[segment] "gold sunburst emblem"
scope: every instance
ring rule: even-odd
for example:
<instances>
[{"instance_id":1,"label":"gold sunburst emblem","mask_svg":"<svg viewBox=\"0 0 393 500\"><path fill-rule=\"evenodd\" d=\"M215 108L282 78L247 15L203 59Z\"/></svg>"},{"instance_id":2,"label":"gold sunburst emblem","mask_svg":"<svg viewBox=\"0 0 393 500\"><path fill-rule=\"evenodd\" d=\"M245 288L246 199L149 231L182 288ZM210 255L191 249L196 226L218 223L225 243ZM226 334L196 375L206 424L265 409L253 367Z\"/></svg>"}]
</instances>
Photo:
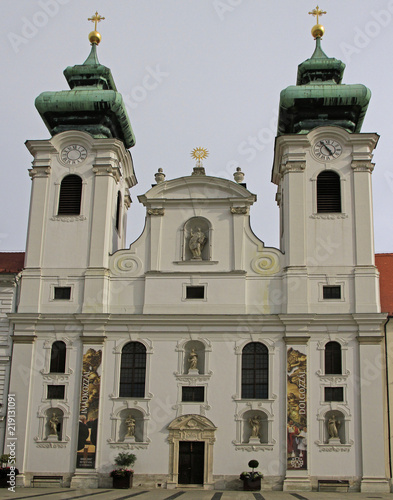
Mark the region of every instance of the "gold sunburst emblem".
<instances>
[{"instance_id":1,"label":"gold sunburst emblem","mask_svg":"<svg viewBox=\"0 0 393 500\"><path fill-rule=\"evenodd\" d=\"M205 159L209 154L208 150L206 148L198 147L196 149L195 147L191 153L191 155L194 159L199 160Z\"/></svg>"}]
</instances>

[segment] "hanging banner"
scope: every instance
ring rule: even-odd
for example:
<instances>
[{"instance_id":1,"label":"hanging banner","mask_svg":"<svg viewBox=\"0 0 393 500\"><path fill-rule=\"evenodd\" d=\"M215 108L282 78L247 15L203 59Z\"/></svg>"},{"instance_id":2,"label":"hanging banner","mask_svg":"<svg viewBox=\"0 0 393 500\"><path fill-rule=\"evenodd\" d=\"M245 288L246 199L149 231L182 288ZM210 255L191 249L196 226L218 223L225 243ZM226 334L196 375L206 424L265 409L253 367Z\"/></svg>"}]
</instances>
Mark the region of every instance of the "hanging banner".
<instances>
[{"instance_id":1,"label":"hanging banner","mask_svg":"<svg viewBox=\"0 0 393 500\"><path fill-rule=\"evenodd\" d=\"M297 345L294 347L288 347L287 354L287 469L294 470L302 470L307 469L307 357L305 345Z\"/></svg>"},{"instance_id":2,"label":"hanging banner","mask_svg":"<svg viewBox=\"0 0 393 500\"><path fill-rule=\"evenodd\" d=\"M94 469L95 467L97 434L101 370L102 353L101 346L83 345L83 361L79 418L79 426L77 450L77 460L76 467L83 469Z\"/></svg>"}]
</instances>

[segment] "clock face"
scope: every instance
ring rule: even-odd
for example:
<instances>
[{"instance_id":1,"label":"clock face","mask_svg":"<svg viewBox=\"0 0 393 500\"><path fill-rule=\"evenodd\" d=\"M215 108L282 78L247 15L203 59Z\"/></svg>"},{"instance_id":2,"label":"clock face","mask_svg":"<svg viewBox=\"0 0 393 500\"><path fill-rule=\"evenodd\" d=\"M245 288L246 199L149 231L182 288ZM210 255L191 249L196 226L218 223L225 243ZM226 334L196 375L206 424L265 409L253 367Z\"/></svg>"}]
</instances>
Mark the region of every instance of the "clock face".
<instances>
[{"instance_id":1,"label":"clock face","mask_svg":"<svg viewBox=\"0 0 393 500\"><path fill-rule=\"evenodd\" d=\"M314 146L313 152L316 157L321 160L325 161L329 161L333 160L337 158L341 155L342 151L342 147L337 141L330 139L322 139L317 142Z\"/></svg>"},{"instance_id":2,"label":"clock face","mask_svg":"<svg viewBox=\"0 0 393 500\"><path fill-rule=\"evenodd\" d=\"M65 163L72 165L74 165L82 162L86 159L87 155L87 150L82 146L75 144L68 146L61 151L61 160Z\"/></svg>"}]
</instances>

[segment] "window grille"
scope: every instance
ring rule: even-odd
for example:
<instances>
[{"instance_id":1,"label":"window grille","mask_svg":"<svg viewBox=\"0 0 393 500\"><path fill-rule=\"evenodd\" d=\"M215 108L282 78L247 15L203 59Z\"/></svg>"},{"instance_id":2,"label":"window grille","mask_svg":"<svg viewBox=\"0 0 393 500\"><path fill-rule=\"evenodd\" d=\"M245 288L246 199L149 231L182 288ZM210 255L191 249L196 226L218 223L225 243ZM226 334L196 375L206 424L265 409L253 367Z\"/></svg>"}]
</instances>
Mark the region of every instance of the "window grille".
<instances>
[{"instance_id":1,"label":"window grille","mask_svg":"<svg viewBox=\"0 0 393 500\"><path fill-rule=\"evenodd\" d=\"M143 398L145 394L146 356L146 348L141 342L128 342L123 348L121 356L120 381L119 397L139 397Z\"/></svg>"},{"instance_id":2,"label":"window grille","mask_svg":"<svg viewBox=\"0 0 393 500\"><path fill-rule=\"evenodd\" d=\"M65 177L61 183L59 200L58 215L79 215L80 213L81 200L82 186L82 179L77 175L72 174Z\"/></svg>"},{"instance_id":3,"label":"window grille","mask_svg":"<svg viewBox=\"0 0 393 500\"><path fill-rule=\"evenodd\" d=\"M264 344L257 342L253 342L248 344L243 348L242 355L242 399L268 399L268 349Z\"/></svg>"},{"instance_id":4,"label":"window grille","mask_svg":"<svg viewBox=\"0 0 393 500\"><path fill-rule=\"evenodd\" d=\"M327 170L320 173L317 178L317 213L337 213L341 212L341 199L340 178L338 174L331 170Z\"/></svg>"}]
</instances>

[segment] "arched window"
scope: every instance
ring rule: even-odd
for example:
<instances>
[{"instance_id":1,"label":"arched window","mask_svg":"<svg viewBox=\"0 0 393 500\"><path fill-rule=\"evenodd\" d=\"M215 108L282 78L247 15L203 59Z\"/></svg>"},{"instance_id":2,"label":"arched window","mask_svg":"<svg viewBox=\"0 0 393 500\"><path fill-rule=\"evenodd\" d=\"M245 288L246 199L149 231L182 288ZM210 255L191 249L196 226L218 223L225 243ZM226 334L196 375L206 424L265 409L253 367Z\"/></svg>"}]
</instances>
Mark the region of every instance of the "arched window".
<instances>
[{"instance_id":1,"label":"arched window","mask_svg":"<svg viewBox=\"0 0 393 500\"><path fill-rule=\"evenodd\" d=\"M82 179L77 175L71 175L65 176L61 183L59 200L58 215L79 215L80 213L81 200L82 188Z\"/></svg>"},{"instance_id":2,"label":"arched window","mask_svg":"<svg viewBox=\"0 0 393 500\"><path fill-rule=\"evenodd\" d=\"M117 199L116 214L116 229L119 233L120 229L120 222L121 214L121 195L120 190L117 195Z\"/></svg>"},{"instance_id":3,"label":"arched window","mask_svg":"<svg viewBox=\"0 0 393 500\"><path fill-rule=\"evenodd\" d=\"M245 346L242 351L242 399L268 399L268 349L264 344L257 342L252 342Z\"/></svg>"},{"instance_id":4,"label":"arched window","mask_svg":"<svg viewBox=\"0 0 393 500\"><path fill-rule=\"evenodd\" d=\"M146 354L146 348L141 342L129 342L123 347L121 357L120 380L119 397L145 397Z\"/></svg>"},{"instance_id":5,"label":"arched window","mask_svg":"<svg viewBox=\"0 0 393 500\"><path fill-rule=\"evenodd\" d=\"M66 353L66 344L62 341L57 341L52 344L51 354L50 369L50 373L65 373Z\"/></svg>"},{"instance_id":6,"label":"arched window","mask_svg":"<svg viewBox=\"0 0 393 500\"><path fill-rule=\"evenodd\" d=\"M327 343L325 347L325 374L342 374L342 362L341 345L337 342L332 341Z\"/></svg>"},{"instance_id":7,"label":"arched window","mask_svg":"<svg viewBox=\"0 0 393 500\"><path fill-rule=\"evenodd\" d=\"M317 178L317 213L334 213L341 212L341 199L340 178L338 174L331 170L327 170L320 173Z\"/></svg>"}]
</instances>

